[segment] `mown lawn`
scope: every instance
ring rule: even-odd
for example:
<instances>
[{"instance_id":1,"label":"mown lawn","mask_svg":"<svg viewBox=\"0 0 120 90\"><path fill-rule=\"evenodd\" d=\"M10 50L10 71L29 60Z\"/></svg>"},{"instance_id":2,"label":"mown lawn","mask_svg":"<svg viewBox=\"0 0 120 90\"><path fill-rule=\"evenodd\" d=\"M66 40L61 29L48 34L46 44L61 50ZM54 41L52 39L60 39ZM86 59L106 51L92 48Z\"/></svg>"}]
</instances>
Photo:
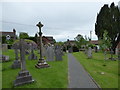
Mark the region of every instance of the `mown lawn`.
<instances>
[{"instance_id":1,"label":"mown lawn","mask_svg":"<svg viewBox=\"0 0 120 90\"><path fill-rule=\"evenodd\" d=\"M67 88L68 82L68 66L67 62L68 62L66 53L63 57L63 61L57 61L47 62L51 65L50 66L49 68L39 69L35 68L35 64L39 61L37 60L28 60L26 55L26 63L27 69L30 73L35 81L35 82L30 84L26 84L22 86L14 87L17 88ZM13 86L13 82L16 78L16 75L17 77L19 71L21 70L19 69L12 69L10 68L13 62L14 58L15 54L14 56L14 51L12 50L8 50L8 52L3 52L3 55L9 55L11 61L2 63L2 88L14 88ZM36 51L35 53L36 53L38 57L39 59L39 55Z\"/></svg>"},{"instance_id":2,"label":"mown lawn","mask_svg":"<svg viewBox=\"0 0 120 90\"><path fill-rule=\"evenodd\" d=\"M73 54L77 59L83 66L94 79L100 86L102 88L118 88L118 61L112 61L110 60L104 61L104 54L102 53L93 53L93 58L91 59L87 59L87 56L82 52L75 52L77 53L73 53ZM101 72L104 72L104 74L101 74ZM102 66L105 64L107 66ZM111 55L106 56L108 57Z\"/></svg>"}]
</instances>

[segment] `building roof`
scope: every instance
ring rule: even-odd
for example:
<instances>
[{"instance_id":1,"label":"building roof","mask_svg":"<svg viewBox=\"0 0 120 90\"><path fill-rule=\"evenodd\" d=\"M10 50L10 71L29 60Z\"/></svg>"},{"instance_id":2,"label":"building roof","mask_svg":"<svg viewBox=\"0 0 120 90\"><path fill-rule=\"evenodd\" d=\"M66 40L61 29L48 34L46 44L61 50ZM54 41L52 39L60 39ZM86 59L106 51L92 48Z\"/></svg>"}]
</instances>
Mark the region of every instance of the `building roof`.
<instances>
[{"instance_id":1,"label":"building roof","mask_svg":"<svg viewBox=\"0 0 120 90\"><path fill-rule=\"evenodd\" d=\"M15 32L13 28L13 32L3 32L5 31L0 32L0 35L1 33L3 37L4 36L11 35L9 36L13 37L17 34L15 33L16 31Z\"/></svg>"},{"instance_id":2,"label":"building roof","mask_svg":"<svg viewBox=\"0 0 120 90\"><path fill-rule=\"evenodd\" d=\"M97 40L91 40L90 43L93 44L98 45L99 43L99 41Z\"/></svg>"}]
</instances>

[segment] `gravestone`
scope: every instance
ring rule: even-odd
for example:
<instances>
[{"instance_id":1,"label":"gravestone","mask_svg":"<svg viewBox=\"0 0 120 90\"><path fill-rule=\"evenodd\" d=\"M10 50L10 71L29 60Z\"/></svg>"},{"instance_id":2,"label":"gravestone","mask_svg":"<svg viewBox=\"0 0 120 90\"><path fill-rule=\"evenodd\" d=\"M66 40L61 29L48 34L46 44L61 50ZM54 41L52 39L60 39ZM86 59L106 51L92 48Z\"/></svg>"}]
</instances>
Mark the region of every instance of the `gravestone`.
<instances>
[{"instance_id":1,"label":"gravestone","mask_svg":"<svg viewBox=\"0 0 120 90\"><path fill-rule=\"evenodd\" d=\"M90 47L89 46L87 54L89 59L92 58L92 48Z\"/></svg>"},{"instance_id":2,"label":"gravestone","mask_svg":"<svg viewBox=\"0 0 120 90\"><path fill-rule=\"evenodd\" d=\"M69 48L68 49L69 53L72 53L73 52L73 48L71 47Z\"/></svg>"},{"instance_id":3,"label":"gravestone","mask_svg":"<svg viewBox=\"0 0 120 90\"><path fill-rule=\"evenodd\" d=\"M98 50L97 46L94 48L96 53L98 52Z\"/></svg>"},{"instance_id":4,"label":"gravestone","mask_svg":"<svg viewBox=\"0 0 120 90\"><path fill-rule=\"evenodd\" d=\"M37 60L37 57L34 53L34 49L35 49L32 44L30 44L30 48L31 52L29 56L28 55L28 60Z\"/></svg>"},{"instance_id":5,"label":"gravestone","mask_svg":"<svg viewBox=\"0 0 120 90\"><path fill-rule=\"evenodd\" d=\"M54 50L52 46L49 46L46 51L46 57L47 59L45 60L50 61L54 61Z\"/></svg>"},{"instance_id":6,"label":"gravestone","mask_svg":"<svg viewBox=\"0 0 120 90\"><path fill-rule=\"evenodd\" d=\"M104 59L107 60L107 55L106 57L107 51L105 49L104 54Z\"/></svg>"},{"instance_id":7,"label":"gravestone","mask_svg":"<svg viewBox=\"0 0 120 90\"><path fill-rule=\"evenodd\" d=\"M55 57L56 61L60 61L64 59L62 59L62 54L61 47L60 46L56 46L55 49Z\"/></svg>"},{"instance_id":8,"label":"gravestone","mask_svg":"<svg viewBox=\"0 0 120 90\"><path fill-rule=\"evenodd\" d=\"M4 55L0 55L0 62L5 62L9 61L9 56Z\"/></svg>"},{"instance_id":9,"label":"gravestone","mask_svg":"<svg viewBox=\"0 0 120 90\"><path fill-rule=\"evenodd\" d=\"M13 46L15 53L15 59L11 67L14 69L22 67L21 66L20 60L17 59L19 59L18 54L18 50L14 44L14 48Z\"/></svg>"},{"instance_id":10,"label":"gravestone","mask_svg":"<svg viewBox=\"0 0 120 90\"><path fill-rule=\"evenodd\" d=\"M7 51L8 49L8 45L6 44L2 44L2 51Z\"/></svg>"},{"instance_id":11,"label":"gravestone","mask_svg":"<svg viewBox=\"0 0 120 90\"><path fill-rule=\"evenodd\" d=\"M26 66L25 57L25 49L28 49L29 47L27 43L23 41L25 40L21 39L20 38L19 45L15 46L18 48L16 49L20 49L20 53L21 67L21 71L19 72L17 77L15 81L14 82L14 86L17 86L22 85L28 83L34 82L34 80L33 80L31 75L30 75L29 71L26 70Z\"/></svg>"}]
</instances>

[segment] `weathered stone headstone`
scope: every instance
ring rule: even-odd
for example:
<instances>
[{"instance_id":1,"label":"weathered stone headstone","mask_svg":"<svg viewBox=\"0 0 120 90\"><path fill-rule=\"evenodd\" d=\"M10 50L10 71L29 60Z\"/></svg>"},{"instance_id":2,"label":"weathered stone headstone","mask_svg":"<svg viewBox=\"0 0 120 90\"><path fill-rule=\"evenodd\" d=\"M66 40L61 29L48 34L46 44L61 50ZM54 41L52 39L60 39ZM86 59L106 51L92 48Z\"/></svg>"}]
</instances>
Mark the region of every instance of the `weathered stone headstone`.
<instances>
[{"instance_id":1,"label":"weathered stone headstone","mask_svg":"<svg viewBox=\"0 0 120 90\"><path fill-rule=\"evenodd\" d=\"M63 60L62 57L62 52L60 47L58 46L56 46L55 51L55 57L56 61L60 61Z\"/></svg>"},{"instance_id":2,"label":"weathered stone headstone","mask_svg":"<svg viewBox=\"0 0 120 90\"><path fill-rule=\"evenodd\" d=\"M0 55L0 62L5 62L9 61L9 56L4 55Z\"/></svg>"},{"instance_id":3,"label":"weathered stone headstone","mask_svg":"<svg viewBox=\"0 0 120 90\"><path fill-rule=\"evenodd\" d=\"M97 46L94 48L96 53L98 52L98 50Z\"/></svg>"},{"instance_id":4,"label":"weathered stone headstone","mask_svg":"<svg viewBox=\"0 0 120 90\"><path fill-rule=\"evenodd\" d=\"M89 46L87 54L89 59L92 58L92 48L90 47Z\"/></svg>"},{"instance_id":5,"label":"weathered stone headstone","mask_svg":"<svg viewBox=\"0 0 120 90\"><path fill-rule=\"evenodd\" d=\"M15 55L15 59L11 67L14 68L14 69L22 67L21 66L21 65L18 55L18 50L14 45L13 49L14 47Z\"/></svg>"},{"instance_id":6,"label":"weathered stone headstone","mask_svg":"<svg viewBox=\"0 0 120 90\"><path fill-rule=\"evenodd\" d=\"M8 45L6 44L2 44L2 51L7 51L8 49Z\"/></svg>"},{"instance_id":7,"label":"weathered stone headstone","mask_svg":"<svg viewBox=\"0 0 120 90\"><path fill-rule=\"evenodd\" d=\"M14 82L14 86L22 85L28 83L30 83L34 81L32 78L32 77L29 72L29 71L26 70L26 66L25 57L25 49L29 48L28 44L26 42L25 43L23 39L21 39L18 46L18 49L20 49L20 53L21 67L21 71L19 72L17 77L15 81Z\"/></svg>"},{"instance_id":8,"label":"weathered stone headstone","mask_svg":"<svg viewBox=\"0 0 120 90\"><path fill-rule=\"evenodd\" d=\"M107 55L106 57L107 51L105 49L104 54L104 59L107 60Z\"/></svg>"},{"instance_id":9,"label":"weathered stone headstone","mask_svg":"<svg viewBox=\"0 0 120 90\"><path fill-rule=\"evenodd\" d=\"M72 53L73 52L73 48L71 47L69 48L68 49L69 53Z\"/></svg>"},{"instance_id":10,"label":"weathered stone headstone","mask_svg":"<svg viewBox=\"0 0 120 90\"><path fill-rule=\"evenodd\" d=\"M54 61L54 50L52 46L49 46L46 51L46 57L47 59L45 60L50 61Z\"/></svg>"},{"instance_id":11,"label":"weathered stone headstone","mask_svg":"<svg viewBox=\"0 0 120 90\"><path fill-rule=\"evenodd\" d=\"M34 49L35 49L31 43L30 48L31 52L29 56L28 57L29 60L37 60L37 56L34 54Z\"/></svg>"}]
</instances>

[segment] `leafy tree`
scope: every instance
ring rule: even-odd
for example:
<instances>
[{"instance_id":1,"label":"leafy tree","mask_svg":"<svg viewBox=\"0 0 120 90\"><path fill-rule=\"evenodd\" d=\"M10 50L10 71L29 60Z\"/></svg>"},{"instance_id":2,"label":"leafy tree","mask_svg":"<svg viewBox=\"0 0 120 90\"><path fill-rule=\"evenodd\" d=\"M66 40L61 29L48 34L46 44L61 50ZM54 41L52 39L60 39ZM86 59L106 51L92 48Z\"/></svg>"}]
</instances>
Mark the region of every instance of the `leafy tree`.
<instances>
[{"instance_id":1,"label":"leafy tree","mask_svg":"<svg viewBox=\"0 0 120 90\"><path fill-rule=\"evenodd\" d=\"M111 39L108 35L108 33L105 29L103 36L103 38L100 42L100 46L103 51L106 51L104 50L109 49L110 51L112 44L111 43Z\"/></svg>"},{"instance_id":2,"label":"leafy tree","mask_svg":"<svg viewBox=\"0 0 120 90\"><path fill-rule=\"evenodd\" d=\"M29 38L29 37L28 33L22 32L21 32L19 36L20 39L25 39Z\"/></svg>"},{"instance_id":3,"label":"leafy tree","mask_svg":"<svg viewBox=\"0 0 120 90\"><path fill-rule=\"evenodd\" d=\"M76 38L75 36L75 39L77 46L79 49L83 47L82 46L87 44L87 40L84 39L82 35L78 34Z\"/></svg>"},{"instance_id":4,"label":"leafy tree","mask_svg":"<svg viewBox=\"0 0 120 90\"><path fill-rule=\"evenodd\" d=\"M102 7L98 15L97 14L97 19L95 25L95 32L98 37L99 40L103 39L104 36L103 36L105 29L108 33L108 37L109 36L111 40L112 46L111 46L114 52L115 52L115 49L120 40L120 12L117 5L116 7L113 2L110 6L110 7L106 4Z\"/></svg>"}]
</instances>

